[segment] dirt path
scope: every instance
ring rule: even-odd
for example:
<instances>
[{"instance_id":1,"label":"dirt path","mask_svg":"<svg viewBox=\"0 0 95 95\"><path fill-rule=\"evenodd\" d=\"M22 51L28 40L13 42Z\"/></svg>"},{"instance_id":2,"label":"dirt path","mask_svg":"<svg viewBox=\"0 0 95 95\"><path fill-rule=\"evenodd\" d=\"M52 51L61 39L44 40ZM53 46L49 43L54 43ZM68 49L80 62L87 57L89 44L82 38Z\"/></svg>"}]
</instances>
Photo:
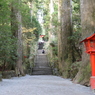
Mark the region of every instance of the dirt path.
<instances>
[{"instance_id":1,"label":"dirt path","mask_svg":"<svg viewBox=\"0 0 95 95\"><path fill-rule=\"evenodd\" d=\"M46 75L32 76L27 75L23 77L15 77L11 79L3 79L2 83L1 81L0 84L0 95L95 95L95 94L93 94L89 87L82 86L78 84L73 84L70 80L64 79L60 77L50 75Z\"/></svg>"}]
</instances>

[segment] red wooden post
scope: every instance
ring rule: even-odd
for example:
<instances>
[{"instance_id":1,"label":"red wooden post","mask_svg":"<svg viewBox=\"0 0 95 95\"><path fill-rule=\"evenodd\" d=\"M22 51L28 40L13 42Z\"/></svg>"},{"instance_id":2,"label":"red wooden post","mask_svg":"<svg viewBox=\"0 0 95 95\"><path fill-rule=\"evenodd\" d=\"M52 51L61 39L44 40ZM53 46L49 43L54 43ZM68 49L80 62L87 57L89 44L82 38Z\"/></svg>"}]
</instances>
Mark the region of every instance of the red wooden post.
<instances>
[{"instance_id":1,"label":"red wooden post","mask_svg":"<svg viewBox=\"0 0 95 95\"><path fill-rule=\"evenodd\" d=\"M92 76L90 78L91 89L94 90L95 88L95 54L90 54L91 66L92 72Z\"/></svg>"},{"instance_id":2,"label":"red wooden post","mask_svg":"<svg viewBox=\"0 0 95 95\"><path fill-rule=\"evenodd\" d=\"M92 75L90 79L91 89L94 90L95 90L95 33L90 36L81 41L82 43L83 41L86 49L86 53L90 54L91 67Z\"/></svg>"},{"instance_id":3,"label":"red wooden post","mask_svg":"<svg viewBox=\"0 0 95 95\"><path fill-rule=\"evenodd\" d=\"M91 66L92 72L92 76L95 76L95 54L90 54Z\"/></svg>"}]
</instances>

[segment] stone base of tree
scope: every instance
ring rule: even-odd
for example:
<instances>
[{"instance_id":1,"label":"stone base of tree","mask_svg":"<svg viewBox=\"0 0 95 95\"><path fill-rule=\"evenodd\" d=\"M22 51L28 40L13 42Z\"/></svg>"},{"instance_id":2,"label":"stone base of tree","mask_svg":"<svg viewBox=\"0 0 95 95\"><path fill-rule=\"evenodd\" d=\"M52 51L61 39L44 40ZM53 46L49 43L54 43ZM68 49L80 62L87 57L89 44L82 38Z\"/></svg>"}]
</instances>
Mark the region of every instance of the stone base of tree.
<instances>
[{"instance_id":1,"label":"stone base of tree","mask_svg":"<svg viewBox=\"0 0 95 95\"><path fill-rule=\"evenodd\" d=\"M16 76L15 71L11 70L13 71L3 71L2 74L2 78L5 78L10 79L11 77L15 77Z\"/></svg>"},{"instance_id":2,"label":"stone base of tree","mask_svg":"<svg viewBox=\"0 0 95 95\"><path fill-rule=\"evenodd\" d=\"M31 75L33 70L31 69L33 68L25 70L25 74L27 74Z\"/></svg>"},{"instance_id":3,"label":"stone base of tree","mask_svg":"<svg viewBox=\"0 0 95 95\"><path fill-rule=\"evenodd\" d=\"M0 73L0 81L2 81L2 75Z\"/></svg>"},{"instance_id":4,"label":"stone base of tree","mask_svg":"<svg viewBox=\"0 0 95 95\"><path fill-rule=\"evenodd\" d=\"M57 68L53 68L53 75L59 75L58 69Z\"/></svg>"}]
</instances>

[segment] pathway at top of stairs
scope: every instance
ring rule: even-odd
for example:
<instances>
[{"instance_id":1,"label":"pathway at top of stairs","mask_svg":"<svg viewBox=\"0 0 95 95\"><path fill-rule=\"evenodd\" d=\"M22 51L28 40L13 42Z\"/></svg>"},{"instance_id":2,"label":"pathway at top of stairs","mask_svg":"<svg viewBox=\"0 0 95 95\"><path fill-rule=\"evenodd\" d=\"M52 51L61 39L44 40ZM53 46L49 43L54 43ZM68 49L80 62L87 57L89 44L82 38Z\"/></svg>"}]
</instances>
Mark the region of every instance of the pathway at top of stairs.
<instances>
[{"instance_id":1,"label":"pathway at top of stairs","mask_svg":"<svg viewBox=\"0 0 95 95\"><path fill-rule=\"evenodd\" d=\"M36 75L52 75L52 70L50 66L49 67L49 62L48 61L47 54L45 52L43 55L42 50L38 50L37 53L37 54L34 61L35 67L33 69L33 73L31 74Z\"/></svg>"}]
</instances>

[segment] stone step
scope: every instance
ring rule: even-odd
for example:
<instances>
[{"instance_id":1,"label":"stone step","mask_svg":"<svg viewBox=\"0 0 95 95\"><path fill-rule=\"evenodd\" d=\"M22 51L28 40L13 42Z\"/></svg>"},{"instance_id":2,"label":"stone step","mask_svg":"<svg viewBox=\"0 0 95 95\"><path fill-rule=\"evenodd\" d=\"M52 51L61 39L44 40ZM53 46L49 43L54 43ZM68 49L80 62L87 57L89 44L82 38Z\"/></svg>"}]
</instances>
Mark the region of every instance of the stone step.
<instances>
[{"instance_id":1,"label":"stone step","mask_svg":"<svg viewBox=\"0 0 95 95\"><path fill-rule=\"evenodd\" d=\"M35 66L38 67L40 66L45 67L49 67L48 63L42 63L38 62L40 63L35 63Z\"/></svg>"},{"instance_id":2,"label":"stone step","mask_svg":"<svg viewBox=\"0 0 95 95\"><path fill-rule=\"evenodd\" d=\"M34 71L44 70L42 71L46 70L44 71L49 70L51 71L51 68L49 67L42 67L38 66L40 67L34 67L33 70Z\"/></svg>"},{"instance_id":3,"label":"stone step","mask_svg":"<svg viewBox=\"0 0 95 95\"><path fill-rule=\"evenodd\" d=\"M31 74L36 75L52 75L52 69L48 67L44 68L46 67L42 68L37 68L39 67L35 68L37 67L33 68L33 73Z\"/></svg>"},{"instance_id":4,"label":"stone step","mask_svg":"<svg viewBox=\"0 0 95 95\"><path fill-rule=\"evenodd\" d=\"M52 72L51 71L47 71L39 70L41 71L36 71L32 72L32 75L52 75Z\"/></svg>"},{"instance_id":5,"label":"stone step","mask_svg":"<svg viewBox=\"0 0 95 95\"><path fill-rule=\"evenodd\" d=\"M32 71L32 74L35 75L52 75L52 70L49 66L49 64L48 59L46 54L42 54L42 50L38 50L38 53L36 57L35 55L35 61L34 59L35 66Z\"/></svg>"}]
</instances>

